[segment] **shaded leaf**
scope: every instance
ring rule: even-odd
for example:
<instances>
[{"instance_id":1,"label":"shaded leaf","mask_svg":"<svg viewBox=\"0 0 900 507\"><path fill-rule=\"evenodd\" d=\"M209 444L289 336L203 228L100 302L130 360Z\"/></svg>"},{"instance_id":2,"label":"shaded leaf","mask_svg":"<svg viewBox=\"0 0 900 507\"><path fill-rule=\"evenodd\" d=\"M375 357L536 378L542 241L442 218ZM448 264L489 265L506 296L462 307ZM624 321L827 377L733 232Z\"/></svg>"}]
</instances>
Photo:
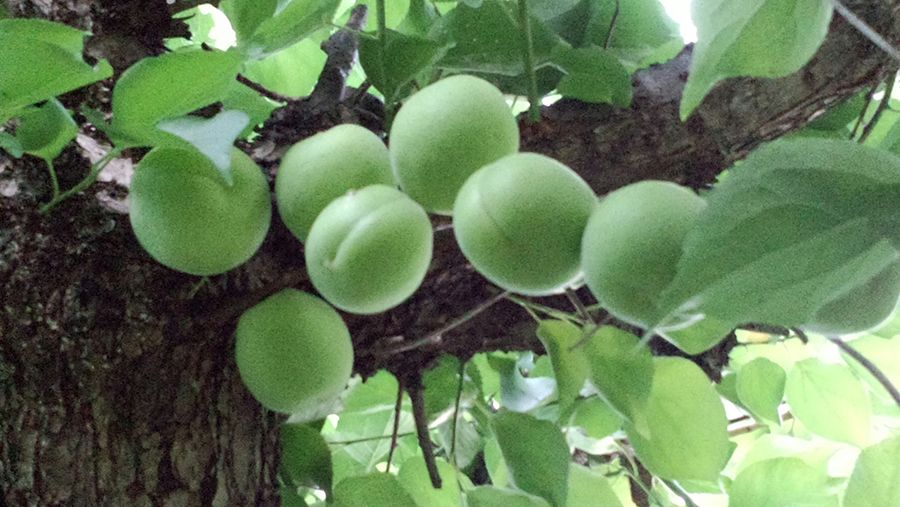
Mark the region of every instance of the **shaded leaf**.
<instances>
[{"instance_id":1,"label":"shaded leaf","mask_svg":"<svg viewBox=\"0 0 900 507\"><path fill-rule=\"evenodd\" d=\"M386 30L384 48L379 40L366 38L360 39L360 62L370 81L383 95L388 103L397 101L400 90L420 72L432 64L446 52L448 46L417 36L407 35L391 30Z\"/></svg>"},{"instance_id":2,"label":"shaded leaf","mask_svg":"<svg viewBox=\"0 0 900 507\"><path fill-rule=\"evenodd\" d=\"M501 411L493 417L493 428L513 483L521 490L542 497L555 507L565 507L567 498L570 455L565 439L558 427L551 422L539 420L528 414L509 411Z\"/></svg>"},{"instance_id":3,"label":"shaded leaf","mask_svg":"<svg viewBox=\"0 0 900 507\"><path fill-rule=\"evenodd\" d=\"M730 77L745 76L778 78L795 72L808 62L825 39L833 10L832 3L821 0L749 0L738 2L718 0L695 0L692 9L692 18L697 27L698 39L693 51L691 70L681 103L681 118L686 119L719 80Z\"/></svg>"},{"instance_id":4,"label":"shaded leaf","mask_svg":"<svg viewBox=\"0 0 900 507\"><path fill-rule=\"evenodd\" d=\"M546 377L526 378L522 375L518 361L492 354L487 357L488 363L492 369L500 374L500 386L502 406L511 410L523 412L533 409L546 401L555 390L556 384L554 380Z\"/></svg>"},{"instance_id":5,"label":"shaded leaf","mask_svg":"<svg viewBox=\"0 0 900 507\"><path fill-rule=\"evenodd\" d=\"M621 107L629 107L632 97L632 88L631 75L619 61L606 50L596 46L575 49L557 45L552 54L552 61L564 70L566 74L558 84L558 92L564 96L588 102L605 102Z\"/></svg>"},{"instance_id":6,"label":"shaded leaf","mask_svg":"<svg viewBox=\"0 0 900 507\"><path fill-rule=\"evenodd\" d=\"M699 367L687 359L675 357L654 358L655 368L651 393L643 411L648 425L649 437L638 432L632 424L625 422L625 431L638 457L648 470L662 478L677 480L715 480L727 462L731 452L727 428L728 422L722 402L706 376Z\"/></svg>"},{"instance_id":7,"label":"shaded leaf","mask_svg":"<svg viewBox=\"0 0 900 507\"><path fill-rule=\"evenodd\" d=\"M239 111L224 111L209 119L193 116L189 116L161 121L157 126L162 131L171 133L190 144L202 153L211 159L229 185L233 182L231 170L231 154L234 141L249 123L249 117L246 113Z\"/></svg>"},{"instance_id":8,"label":"shaded leaf","mask_svg":"<svg viewBox=\"0 0 900 507\"><path fill-rule=\"evenodd\" d=\"M623 421L622 416L618 413L606 402L596 396L592 396L578 401L575 407L575 411L570 425L582 428L586 433L590 437L598 440L611 435L622 427Z\"/></svg>"},{"instance_id":9,"label":"shaded leaf","mask_svg":"<svg viewBox=\"0 0 900 507\"><path fill-rule=\"evenodd\" d=\"M796 363L788 374L785 390L785 394L794 416L810 431L824 437L862 447L869 445L870 423L870 408L867 394L861 382L845 365L824 363L819 358L810 358Z\"/></svg>"},{"instance_id":10,"label":"shaded leaf","mask_svg":"<svg viewBox=\"0 0 900 507\"><path fill-rule=\"evenodd\" d=\"M815 470L798 458L777 458L758 462L746 468L736 477L729 488L729 507L759 507L763 506L780 507L839 507L838 497L829 491L826 474Z\"/></svg>"},{"instance_id":11,"label":"shaded leaf","mask_svg":"<svg viewBox=\"0 0 900 507\"><path fill-rule=\"evenodd\" d=\"M570 322L559 320L545 320L540 323L536 333L550 357L557 386L560 420L566 420L571 412L574 404L588 377L590 368L587 358L582 350L569 350L583 339L584 332L581 328Z\"/></svg>"},{"instance_id":12,"label":"shaded leaf","mask_svg":"<svg viewBox=\"0 0 900 507\"><path fill-rule=\"evenodd\" d=\"M300 41L331 22L341 2L340 0L293 0L285 6L276 8L275 15L264 20L260 23L252 37L245 46L245 51L251 58L260 59L275 53Z\"/></svg>"},{"instance_id":13,"label":"shaded leaf","mask_svg":"<svg viewBox=\"0 0 900 507\"><path fill-rule=\"evenodd\" d=\"M20 124L16 130L16 137L21 144L22 149L27 153L49 160L56 158L61 152L76 136L78 132L78 128L72 117L61 103L53 97L40 107L29 107L20 113Z\"/></svg>"},{"instance_id":14,"label":"shaded leaf","mask_svg":"<svg viewBox=\"0 0 900 507\"><path fill-rule=\"evenodd\" d=\"M323 489L330 499L333 493L332 488L333 473L331 452L325 440L319 431L305 424L283 424L281 430L281 469L285 477L286 484L297 486L317 487Z\"/></svg>"}]
</instances>

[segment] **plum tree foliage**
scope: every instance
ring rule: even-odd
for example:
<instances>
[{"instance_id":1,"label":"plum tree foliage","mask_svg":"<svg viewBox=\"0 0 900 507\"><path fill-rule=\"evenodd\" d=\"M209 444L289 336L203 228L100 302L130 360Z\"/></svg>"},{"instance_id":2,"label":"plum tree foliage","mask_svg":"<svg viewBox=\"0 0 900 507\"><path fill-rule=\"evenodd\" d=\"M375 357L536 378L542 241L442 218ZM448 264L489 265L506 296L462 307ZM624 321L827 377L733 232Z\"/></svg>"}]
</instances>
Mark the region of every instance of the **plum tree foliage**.
<instances>
[{"instance_id":1,"label":"plum tree foliage","mask_svg":"<svg viewBox=\"0 0 900 507\"><path fill-rule=\"evenodd\" d=\"M636 181L598 195L589 170L571 167L542 153L520 152L520 133L558 127L538 107L550 94L562 95L565 105L594 102L611 109L631 106L634 72L673 59L684 46L658 0L480 1L374 0L372 30L335 28L361 13L336 0L271 1L227 0L218 4L237 36L232 47L215 49L207 9L187 18L194 35L116 75L110 111L80 111L114 146L86 180L70 189L60 188L52 162L84 126L55 97L113 76L109 63L83 60L84 31L40 20L0 19L0 148L14 156L44 158L55 188L45 213L90 185L101 169L126 148L151 148L136 166L129 192L133 233L148 255L171 269L202 277L223 274L249 261L270 233L273 206L289 231L305 291L292 287L262 295L237 319L233 353L242 382L264 408L291 416L284 430L281 494L284 505L536 506L755 505L829 505L864 506L863 486L900 506L900 487L886 479L900 461L896 439L899 370L884 350L895 350L900 292L900 125L891 82L882 87L884 108L858 96L788 138L767 143L710 181ZM709 92L727 77L788 77L808 63L828 35L833 3L820 0L696 1L693 12L699 34L678 113L688 123ZM351 331L404 304L427 315L436 305L416 297L424 283L432 291L452 275L439 256L457 248L497 297L466 315L445 316L423 341L400 335L368 357L443 343L449 332L502 298L521 305L538 322L508 329L510 339L539 338L542 351L454 351L439 358L419 356L377 374L363 382L351 379L355 357ZM287 66L308 70L328 34L328 52L351 40L350 56L359 48L361 89L343 89L342 100L355 106L367 90L385 101L381 129L345 123L302 137L272 167L263 163L272 104ZM837 450L860 458L835 473L832 460ZM861 358L841 338L849 336L878 357ZM450 227L455 243L439 252L435 236ZM317 86L301 111L318 115ZM746 432L731 426L745 417L754 423Z\"/></svg>"}]
</instances>

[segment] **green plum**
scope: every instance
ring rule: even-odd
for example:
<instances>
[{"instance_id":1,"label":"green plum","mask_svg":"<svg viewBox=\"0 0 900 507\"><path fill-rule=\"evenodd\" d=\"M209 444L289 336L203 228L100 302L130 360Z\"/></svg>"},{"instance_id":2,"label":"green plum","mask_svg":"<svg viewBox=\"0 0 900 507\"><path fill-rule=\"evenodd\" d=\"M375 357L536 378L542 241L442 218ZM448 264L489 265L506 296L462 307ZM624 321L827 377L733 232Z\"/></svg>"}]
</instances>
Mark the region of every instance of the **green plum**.
<instances>
[{"instance_id":1,"label":"green plum","mask_svg":"<svg viewBox=\"0 0 900 507\"><path fill-rule=\"evenodd\" d=\"M343 390L351 376L354 356L350 334L340 315L330 306L319 298L295 289L287 289L268 298L243 313L236 329L235 355L240 376L254 397L268 409L289 414L300 413L316 417L319 409L330 404Z\"/></svg>"},{"instance_id":2,"label":"green plum","mask_svg":"<svg viewBox=\"0 0 900 507\"><path fill-rule=\"evenodd\" d=\"M390 156L395 176L403 191L431 212L447 215L451 213L457 193L468 177L481 167L519 150L519 128L501 92L485 80L467 75L457 75L440 80L416 93L403 105L393 122L390 133Z\"/></svg>"},{"instance_id":3,"label":"green plum","mask_svg":"<svg viewBox=\"0 0 900 507\"><path fill-rule=\"evenodd\" d=\"M477 271L502 288L525 295L545 295L558 292L577 282L581 275L579 264L582 233L597 202L595 194L585 181L572 170L554 159L534 153L517 153L503 158L478 170L462 186L453 209L453 224L457 241L463 253Z\"/></svg>"},{"instance_id":4,"label":"green plum","mask_svg":"<svg viewBox=\"0 0 900 507\"><path fill-rule=\"evenodd\" d=\"M380 313L400 304L411 296L421 284L431 261L433 236L430 220L422 207L394 187L383 185L372 185L334 200L321 212L313 224L305 245L306 264L311 282L323 297L335 306L349 312L364 314Z\"/></svg>"},{"instance_id":5,"label":"green plum","mask_svg":"<svg viewBox=\"0 0 900 507\"><path fill-rule=\"evenodd\" d=\"M146 251L159 262L173 269L195 275L212 275L225 272L247 261L258 249L266 235L271 221L271 198L268 184L260 169L246 154L235 148L232 153L231 168L234 184L229 186L211 160L196 150L159 147L149 152L136 167L129 193L131 201L130 220L137 239Z\"/></svg>"},{"instance_id":6,"label":"green plum","mask_svg":"<svg viewBox=\"0 0 900 507\"><path fill-rule=\"evenodd\" d=\"M807 331L828 335L842 335L862 332L876 328L890 317L897 306L900 295L900 261L895 261L886 267L872 279L852 289L818 309L811 320L801 327Z\"/></svg>"},{"instance_id":7,"label":"green plum","mask_svg":"<svg viewBox=\"0 0 900 507\"><path fill-rule=\"evenodd\" d=\"M603 307L620 320L645 328L658 324L665 316L657 304L658 295L674 278L685 238L706 205L704 200L687 188L666 181L642 181L621 188L607 195L593 213L584 232L581 260L587 285Z\"/></svg>"},{"instance_id":8,"label":"green plum","mask_svg":"<svg viewBox=\"0 0 900 507\"><path fill-rule=\"evenodd\" d=\"M292 146L283 157L277 174L275 189L279 213L289 230L302 241L305 241L313 222L320 212L333 200L352 190L375 184L394 185L388 150L380 138L366 128L353 124L343 124L308 138Z\"/></svg>"}]
</instances>

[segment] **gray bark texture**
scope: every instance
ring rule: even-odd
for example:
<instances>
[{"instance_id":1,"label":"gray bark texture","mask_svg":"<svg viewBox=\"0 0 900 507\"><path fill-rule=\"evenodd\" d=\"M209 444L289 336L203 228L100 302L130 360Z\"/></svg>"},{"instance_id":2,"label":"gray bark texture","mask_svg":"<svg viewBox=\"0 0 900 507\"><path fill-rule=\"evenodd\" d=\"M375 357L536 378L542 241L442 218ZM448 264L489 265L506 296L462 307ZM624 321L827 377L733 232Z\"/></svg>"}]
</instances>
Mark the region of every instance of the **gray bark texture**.
<instances>
[{"instance_id":1,"label":"gray bark texture","mask_svg":"<svg viewBox=\"0 0 900 507\"><path fill-rule=\"evenodd\" d=\"M244 266L205 282L158 265L140 248L120 207L125 188L104 181L42 215L37 210L49 197L50 182L42 162L33 158L11 159L0 153L0 507L165 507L277 505L278 428L284 418L261 409L240 382L233 359L233 331L240 312L287 286L313 291L306 278L301 246L276 219L260 252ZM686 123L678 120L678 101L690 64L689 48L673 61L640 72L635 79L635 102L629 109L564 100L544 109L541 123L522 123L522 149L551 155L578 171L601 194L642 179L666 179L700 189L714 183L716 175L761 144L802 127L823 110L893 76L897 65L839 17L835 16L828 39L814 59L801 71L782 79L732 79L718 85ZM412 379L444 352L467 359L479 351L541 349L529 328L530 317L516 305L504 300L453 331L434 333L500 292L468 267L448 230L436 233L434 262L423 286L411 300L386 314L365 317L345 315L354 339L357 372L367 377L382 368ZM52 19L94 32L88 50L111 61L119 73L141 57L159 54L162 40L183 28L172 23L165 0L5 0L10 16ZM315 119L290 116L291 124L270 120L262 138L292 141L346 120L370 125L339 102L328 109L317 103ZM900 38L900 17L892 0L861 0L847 4L895 45ZM79 182L89 166L81 148L72 145L55 161L63 189ZM82 103L107 110L111 80L62 97L72 110ZM714 377L728 352L715 349L697 361ZM546 297L541 303L569 308L567 301ZM270 171L277 161L259 160Z\"/></svg>"}]
</instances>

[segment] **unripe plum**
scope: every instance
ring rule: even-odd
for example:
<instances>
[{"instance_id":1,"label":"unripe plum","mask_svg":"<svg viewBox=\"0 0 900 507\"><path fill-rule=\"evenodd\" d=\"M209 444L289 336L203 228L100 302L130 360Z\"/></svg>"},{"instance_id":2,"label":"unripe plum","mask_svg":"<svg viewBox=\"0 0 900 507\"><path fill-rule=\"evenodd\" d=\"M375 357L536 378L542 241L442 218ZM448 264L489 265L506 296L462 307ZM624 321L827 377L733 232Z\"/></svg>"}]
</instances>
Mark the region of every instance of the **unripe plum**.
<instances>
[{"instance_id":1,"label":"unripe plum","mask_svg":"<svg viewBox=\"0 0 900 507\"><path fill-rule=\"evenodd\" d=\"M336 307L353 313L368 314L380 313L400 304L412 295L421 284L431 261L433 235L430 221L424 209L396 188L383 185L372 185L357 191L352 191L330 203L315 220L306 241L305 256L310 280L323 297Z\"/></svg>"},{"instance_id":2,"label":"unripe plum","mask_svg":"<svg viewBox=\"0 0 900 507\"><path fill-rule=\"evenodd\" d=\"M136 167L129 192L131 200L130 220L137 239L146 251L159 262L173 269L196 275L213 275L227 271L245 262L256 252L266 235L271 219L271 202L268 184L260 169L246 154L235 148L232 153L231 170L234 184L229 186L211 160L198 151L178 148L158 147L149 152Z\"/></svg>"},{"instance_id":3,"label":"unripe plum","mask_svg":"<svg viewBox=\"0 0 900 507\"><path fill-rule=\"evenodd\" d=\"M658 295L674 278L685 238L706 205L704 200L687 188L666 181L642 181L621 188L607 195L593 213L584 232L581 261L587 285L604 308L620 320L642 327L656 325L664 316L657 304Z\"/></svg>"},{"instance_id":4,"label":"unripe plum","mask_svg":"<svg viewBox=\"0 0 900 507\"><path fill-rule=\"evenodd\" d=\"M356 124L343 124L308 138L292 146L283 157L277 174L275 189L279 213L289 230L302 241L306 240L309 230L319 213L333 200L352 190L375 184L393 185L393 178L388 150L379 137L367 129Z\"/></svg>"},{"instance_id":5,"label":"unripe plum","mask_svg":"<svg viewBox=\"0 0 900 507\"><path fill-rule=\"evenodd\" d=\"M539 296L558 292L580 278L580 249L582 233L597 202L596 196L584 180L568 167L549 157L532 153L517 153L503 158L480 169L468 179L459 192L453 211L453 224L457 241L464 255L481 274L502 288L522 294Z\"/></svg>"},{"instance_id":6,"label":"unripe plum","mask_svg":"<svg viewBox=\"0 0 900 507\"><path fill-rule=\"evenodd\" d=\"M819 308L809 322L801 327L807 331L831 336L858 333L876 328L890 317L897 306L900 295L900 262L895 261L886 267L872 279L852 289L845 294Z\"/></svg>"},{"instance_id":7,"label":"unripe plum","mask_svg":"<svg viewBox=\"0 0 900 507\"><path fill-rule=\"evenodd\" d=\"M321 299L295 289L287 289L268 298L245 312L237 325L235 350L237 366L243 382L258 401L269 410L286 413L315 412L318 407L331 401L342 392L352 373L354 355L349 331L339 314Z\"/></svg>"},{"instance_id":8,"label":"unripe plum","mask_svg":"<svg viewBox=\"0 0 900 507\"><path fill-rule=\"evenodd\" d=\"M414 94L401 108L395 118L390 131L390 156L395 176L403 191L431 212L447 215L451 213L457 193L468 177L478 169L507 155L517 152L519 145L519 130L514 117L501 92L485 80L467 75L456 75L441 80Z\"/></svg>"}]
</instances>

